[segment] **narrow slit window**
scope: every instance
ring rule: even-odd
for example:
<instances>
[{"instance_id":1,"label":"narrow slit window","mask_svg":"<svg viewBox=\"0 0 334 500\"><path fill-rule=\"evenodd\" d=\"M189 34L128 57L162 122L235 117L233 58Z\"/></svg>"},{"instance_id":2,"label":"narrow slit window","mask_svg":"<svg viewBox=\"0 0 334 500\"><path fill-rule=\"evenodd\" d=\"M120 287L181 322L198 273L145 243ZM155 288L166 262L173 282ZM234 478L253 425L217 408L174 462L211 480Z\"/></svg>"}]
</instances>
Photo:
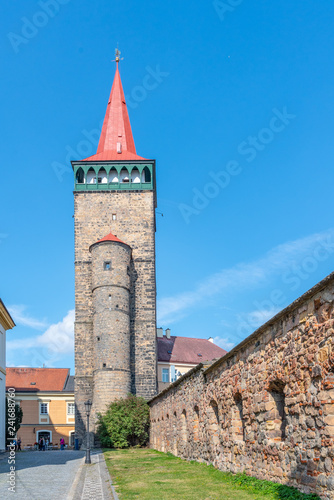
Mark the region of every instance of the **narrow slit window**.
<instances>
[{"instance_id":1,"label":"narrow slit window","mask_svg":"<svg viewBox=\"0 0 334 500\"><path fill-rule=\"evenodd\" d=\"M117 220L117 218L116 214L112 214L112 220L115 221Z\"/></svg>"},{"instance_id":2,"label":"narrow slit window","mask_svg":"<svg viewBox=\"0 0 334 500\"><path fill-rule=\"evenodd\" d=\"M108 261L104 262L104 270L109 271L111 270L111 261Z\"/></svg>"}]
</instances>

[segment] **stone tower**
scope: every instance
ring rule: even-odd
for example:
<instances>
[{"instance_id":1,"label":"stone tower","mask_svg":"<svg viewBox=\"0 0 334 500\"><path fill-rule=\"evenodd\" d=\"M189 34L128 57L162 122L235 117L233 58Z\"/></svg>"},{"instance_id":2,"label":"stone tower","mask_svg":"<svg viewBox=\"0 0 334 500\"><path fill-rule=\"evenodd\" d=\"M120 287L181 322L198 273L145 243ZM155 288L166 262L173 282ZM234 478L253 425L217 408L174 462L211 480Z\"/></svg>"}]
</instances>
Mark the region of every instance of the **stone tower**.
<instances>
[{"instance_id":1,"label":"stone tower","mask_svg":"<svg viewBox=\"0 0 334 500\"><path fill-rule=\"evenodd\" d=\"M83 160L72 162L74 172L75 230L75 394L76 410L76 433L80 444L85 444L85 418L84 402L89 399L93 402L90 427L94 433L97 412L104 412L108 403L131 392L149 400L157 391L156 360L156 290L155 267L155 210L156 206L155 161L146 159L137 155L133 138L118 67L119 57L116 57L116 72L96 154Z\"/></svg>"}]
</instances>

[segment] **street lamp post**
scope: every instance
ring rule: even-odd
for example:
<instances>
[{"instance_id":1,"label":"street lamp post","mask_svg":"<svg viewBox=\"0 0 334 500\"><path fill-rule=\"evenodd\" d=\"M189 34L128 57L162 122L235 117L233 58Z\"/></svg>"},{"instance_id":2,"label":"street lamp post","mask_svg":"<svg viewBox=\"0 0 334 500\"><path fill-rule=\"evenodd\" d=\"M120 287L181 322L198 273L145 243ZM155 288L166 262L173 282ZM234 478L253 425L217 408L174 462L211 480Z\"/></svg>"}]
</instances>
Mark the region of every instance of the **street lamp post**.
<instances>
[{"instance_id":1,"label":"street lamp post","mask_svg":"<svg viewBox=\"0 0 334 500\"><path fill-rule=\"evenodd\" d=\"M85 463L87 464L91 464L90 449L89 427L89 419L92 403L90 400L88 400L84 403L87 417L87 437L86 456Z\"/></svg>"}]
</instances>

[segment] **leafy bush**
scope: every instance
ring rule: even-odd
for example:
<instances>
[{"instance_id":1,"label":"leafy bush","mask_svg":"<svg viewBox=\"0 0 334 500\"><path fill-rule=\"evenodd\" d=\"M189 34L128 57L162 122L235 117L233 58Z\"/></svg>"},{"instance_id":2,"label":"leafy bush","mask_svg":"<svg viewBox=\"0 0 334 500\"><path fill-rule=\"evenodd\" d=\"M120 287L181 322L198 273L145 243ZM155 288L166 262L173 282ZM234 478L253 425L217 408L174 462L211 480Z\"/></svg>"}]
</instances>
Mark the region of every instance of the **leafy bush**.
<instances>
[{"instance_id":1,"label":"leafy bush","mask_svg":"<svg viewBox=\"0 0 334 500\"><path fill-rule=\"evenodd\" d=\"M114 401L109 406L106 413L103 415L99 414L98 419L98 432L101 443L104 447L126 448L132 446L145 446L148 440L149 420L149 407L143 398L129 394L127 398Z\"/></svg>"}]
</instances>

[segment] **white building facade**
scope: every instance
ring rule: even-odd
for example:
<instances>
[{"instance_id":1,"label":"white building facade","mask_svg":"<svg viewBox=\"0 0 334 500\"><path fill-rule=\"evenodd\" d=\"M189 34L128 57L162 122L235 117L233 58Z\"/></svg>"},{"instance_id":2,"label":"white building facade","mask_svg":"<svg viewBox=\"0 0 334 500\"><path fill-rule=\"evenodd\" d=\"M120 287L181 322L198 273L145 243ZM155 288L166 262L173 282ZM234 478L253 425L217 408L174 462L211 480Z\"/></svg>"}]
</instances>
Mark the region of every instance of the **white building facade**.
<instances>
[{"instance_id":1,"label":"white building facade","mask_svg":"<svg viewBox=\"0 0 334 500\"><path fill-rule=\"evenodd\" d=\"M0 298L0 450L5 450L6 446L6 431L5 424L6 420L5 416L6 408L6 331L12 329L15 325L15 324L4 304Z\"/></svg>"}]
</instances>

